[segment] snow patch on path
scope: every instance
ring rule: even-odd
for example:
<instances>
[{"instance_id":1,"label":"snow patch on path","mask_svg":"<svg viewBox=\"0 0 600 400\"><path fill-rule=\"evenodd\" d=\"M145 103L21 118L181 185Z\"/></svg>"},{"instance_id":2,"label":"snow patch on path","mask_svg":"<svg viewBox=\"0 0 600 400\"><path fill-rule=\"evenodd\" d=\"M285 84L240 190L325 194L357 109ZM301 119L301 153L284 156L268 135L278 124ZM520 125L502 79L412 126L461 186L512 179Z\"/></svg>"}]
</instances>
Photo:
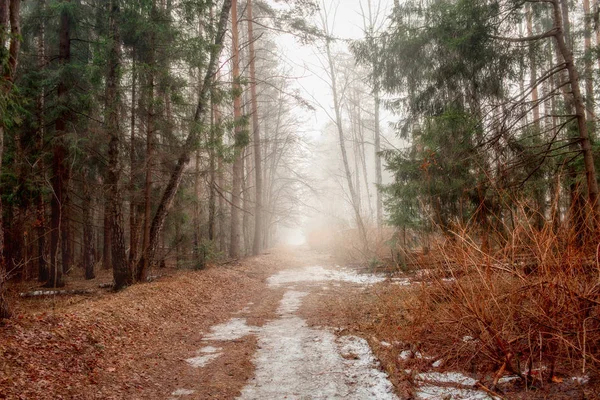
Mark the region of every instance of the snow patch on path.
<instances>
[{"instance_id":1,"label":"snow patch on path","mask_svg":"<svg viewBox=\"0 0 600 400\"><path fill-rule=\"evenodd\" d=\"M385 373L379 370L379 365L365 340L357 337L343 337L338 339L332 332L308 327L303 319L293 315L289 315L265 325L259 333L259 348L253 360L256 367L255 377L242 391L240 399L361 399L370 399L393 400L397 399L393 392L393 387Z\"/></svg>"},{"instance_id":2,"label":"snow patch on path","mask_svg":"<svg viewBox=\"0 0 600 400\"><path fill-rule=\"evenodd\" d=\"M478 382L475 379L458 372L448 372L444 373L436 372L427 372L418 374L414 377L417 387L415 395L417 399L424 400L450 399L457 400L495 400L496 398L483 391L468 388L473 386ZM462 387L453 387L453 385Z\"/></svg>"},{"instance_id":3,"label":"snow patch on path","mask_svg":"<svg viewBox=\"0 0 600 400\"><path fill-rule=\"evenodd\" d=\"M326 269L320 266L312 266L299 269L294 269L281 271L277 274L268 278L269 285L277 287L291 283L318 283L326 281L338 281L359 284L373 284L381 282L386 279L380 276L369 274L358 274L353 271L346 269Z\"/></svg>"},{"instance_id":4,"label":"snow patch on path","mask_svg":"<svg viewBox=\"0 0 600 400\"><path fill-rule=\"evenodd\" d=\"M195 392L194 390L182 389L178 389L171 393L172 396L177 396L177 397L190 395L194 393Z\"/></svg>"},{"instance_id":5,"label":"snow patch on path","mask_svg":"<svg viewBox=\"0 0 600 400\"><path fill-rule=\"evenodd\" d=\"M258 328L254 327L248 326L245 318L233 318L225 323L213 326L211 329L212 333L203 337L202 341L230 341L239 339L252 333L255 333Z\"/></svg>"},{"instance_id":6,"label":"snow patch on path","mask_svg":"<svg viewBox=\"0 0 600 400\"><path fill-rule=\"evenodd\" d=\"M354 336L337 337L331 330L309 327L305 320L296 315L304 298L310 293L289 288L284 294L276 313L278 318L260 327L249 326L245 318L235 318L211 328L211 332L203 337L202 341L233 341L252 334L258 336L258 348L253 359L256 369L255 376L242 391L239 399L314 399L397 400L387 374L382 371L368 344L364 339ZM373 275L360 275L348 270L329 270L319 266L283 271L269 278L267 283L274 288L296 283L316 283L322 288L324 281L331 281L334 287L338 281L364 285L382 282L385 278ZM198 356L185 361L196 367L204 366L213 359L221 355L222 348L207 346L198 352Z\"/></svg>"}]
</instances>

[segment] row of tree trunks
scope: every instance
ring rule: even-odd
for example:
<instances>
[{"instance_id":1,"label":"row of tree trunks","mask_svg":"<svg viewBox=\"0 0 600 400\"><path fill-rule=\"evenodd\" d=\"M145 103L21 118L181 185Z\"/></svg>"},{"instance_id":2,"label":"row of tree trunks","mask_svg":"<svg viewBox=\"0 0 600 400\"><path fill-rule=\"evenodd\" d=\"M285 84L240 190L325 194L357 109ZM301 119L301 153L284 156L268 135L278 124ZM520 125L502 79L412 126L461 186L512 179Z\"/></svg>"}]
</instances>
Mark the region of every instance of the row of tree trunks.
<instances>
[{"instance_id":1,"label":"row of tree trunks","mask_svg":"<svg viewBox=\"0 0 600 400\"><path fill-rule=\"evenodd\" d=\"M6 97L10 96L17 66L20 43L20 25L19 20L20 0L0 0L0 36L3 46L8 42L8 59L2 72L2 94ZM5 247L5 238L3 222L3 208L1 198L0 201L0 319L6 318L10 317L11 313L10 307L5 292L5 283L8 277L6 268ZM0 173L2 170L2 165L4 152L5 130L3 119L0 123Z\"/></svg>"},{"instance_id":2,"label":"row of tree trunks","mask_svg":"<svg viewBox=\"0 0 600 400\"><path fill-rule=\"evenodd\" d=\"M174 167L171 171L169 179L153 218L150 230L150 241L148 246L144 251L142 257L136 267L141 268L146 263L150 264L154 261L165 220L173 204L174 199L183 177L185 168L190 160L190 156L196 148L198 140L198 128L204 125L206 116L211 109L210 104L210 92L217 69L218 59L222 49L229 13L232 7L232 0L225 0L220 11L214 42L210 54L209 62L207 66L193 119L193 123Z\"/></svg>"}]
</instances>

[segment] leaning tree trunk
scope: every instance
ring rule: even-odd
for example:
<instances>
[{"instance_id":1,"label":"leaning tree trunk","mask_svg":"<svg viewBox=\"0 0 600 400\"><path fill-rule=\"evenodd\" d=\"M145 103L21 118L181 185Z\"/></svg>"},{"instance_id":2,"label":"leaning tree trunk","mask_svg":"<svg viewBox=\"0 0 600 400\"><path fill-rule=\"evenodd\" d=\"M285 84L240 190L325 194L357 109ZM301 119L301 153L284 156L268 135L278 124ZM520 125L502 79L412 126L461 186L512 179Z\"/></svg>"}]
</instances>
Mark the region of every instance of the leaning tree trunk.
<instances>
[{"instance_id":1,"label":"leaning tree trunk","mask_svg":"<svg viewBox=\"0 0 600 400\"><path fill-rule=\"evenodd\" d=\"M150 238L149 247L138 263L138 268L142 268L145 262L144 258L148 257L148 263L152 262L155 258L158 247L160 236L166 218L173 204L174 199L182 179L184 170L190 159L190 155L194 150L196 146L198 131L197 127L204 121L207 111L210 110L210 91L217 68L217 62L223 46L223 40L225 35L228 18L232 3L232 0L225 0L222 6L214 43L211 47L209 62L205 75L203 85L198 100L193 120L192 125L175 166L172 171L167 185L163 194L152 222L150 233Z\"/></svg>"},{"instance_id":2,"label":"leaning tree trunk","mask_svg":"<svg viewBox=\"0 0 600 400\"><path fill-rule=\"evenodd\" d=\"M334 67L334 61L331 52L329 39L326 39L326 55L327 55L330 77L332 81L331 85L333 94L335 117L338 134L339 144L342 156L346 180L350 194L351 205L354 211L355 219L363 245L365 253L368 252L368 240L359 205L359 200L353 182L346 149L341 112L341 107L337 88L336 75Z\"/></svg>"},{"instance_id":3,"label":"leaning tree trunk","mask_svg":"<svg viewBox=\"0 0 600 400\"><path fill-rule=\"evenodd\" d=\"M587 185L590 212L593 223L593 230L597 233L599 224L598 199L599 190L597 181L592 148L588 130L585 105L583 99L580 88L579 75L574 62L573 54L565 41L565 37L563 29L563 18L560 5L558 0L552 0L552 4L554 9L554 22L557 32L554 36L557 44L558 49L564 59L571 87L571 91L573 103L578 129L580 146L583 154Z\"/></svg>"}]
</instances>

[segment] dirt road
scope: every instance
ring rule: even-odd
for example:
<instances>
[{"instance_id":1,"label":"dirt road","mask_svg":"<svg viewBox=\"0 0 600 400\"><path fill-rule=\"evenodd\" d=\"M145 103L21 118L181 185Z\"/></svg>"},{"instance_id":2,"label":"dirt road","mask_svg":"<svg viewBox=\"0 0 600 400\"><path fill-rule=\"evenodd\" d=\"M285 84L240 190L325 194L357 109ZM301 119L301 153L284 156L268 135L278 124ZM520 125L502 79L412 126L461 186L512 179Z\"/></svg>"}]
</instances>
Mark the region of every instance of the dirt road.
<instances>
[{"instance_id":1,"label":"dirt road","mask_svg":"<svg viewBox=\"0 0 600 400\"><path fill-rule=\"evenodd\" d=\"M266 279L266 287L250 302L225 323L214 326L202 337L203 345L194 356L186 360L191 368L212 368L217 358L227 357L228 349L235 346L244 347L247 341L258 340L251 361L255 368L254 376L242 387L240 399L396 399L392 385L374 357L368 344L363 338L349 335L336 335L332 327L311 327L297 314L307 296L318 296L332 285L345 287L349 290L362 291L364 287L384 280L373 275L360 275L340 267L305 266L307 253L296 254L287 260L303 260L295 265L290 263ZM172 398L203 398L206 394L201 392L205 382L198 382L197 385L182 387L172 392ZM264 298L272 300L273 295L280 300L274 314L265 317L263 310L255 310L255 305L262 303ZM251 319L264 320L263 324L250 324ZM326 264L327 260L320 259L312 261Z\"/></svg>"},{"instance_id":2,"label":"dirt road","mask_svg":"<svg viewBox=\"0 0 600 400\"><path fill-rule=\"evenodd\" d=\"M386 316L390 311L380 299L381 290L396 290L392 298L405 292L406 278L390 281L383 277L337 266L330 256L309 251L305 248L280 249L261 256L196 272L163 271L163 278L153 283L133 286L119 293L105 293L94 296L76 296L58 301L54 299L21 300L17 308L18 316L0 329L0 398L13 399L305 399L386 399L409 398L436 399L450 395L457 399L487 399L487 394L473 390L470 377L436 374L414 375L426 382L416 392L405 378L406 372L398 357L405 352L405 344L394 342L393 329ZM456 382L462 388L449 393L447 386ZM382 359L383 365L374 357L373 348ZM369 329L375 326L387 329Z\"/></svg>"}]
</instances>

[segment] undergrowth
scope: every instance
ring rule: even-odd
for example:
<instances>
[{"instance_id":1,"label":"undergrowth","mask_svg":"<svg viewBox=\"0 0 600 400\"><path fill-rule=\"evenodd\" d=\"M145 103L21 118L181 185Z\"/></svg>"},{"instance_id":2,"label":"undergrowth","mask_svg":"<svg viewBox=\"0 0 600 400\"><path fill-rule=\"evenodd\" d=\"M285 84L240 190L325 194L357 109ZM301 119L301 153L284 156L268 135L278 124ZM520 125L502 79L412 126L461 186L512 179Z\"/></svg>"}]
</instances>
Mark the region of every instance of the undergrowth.
<instances>
[{"instance_id":1,"label":"undergrowth","mask_svg":"<svg viewBox=\"0 0 600 400\"><path fill-rule=\"evenodd\" d=\"M454 364L472 372L492 373L495 385L501 376L508 373L518 375L529 386L561 381L563 373L578 371L592 378L596 377L600 363L600 267L593 235L574 232L567 227L549 227L537 231L524 217L522 222L505 234L492 250L481 245L480 233L469 227L455 231L451 237L433 243L429 255L419 259L420 267L428 270L427 278L411 295L400 298L404 327L397 332L405 341L419 339L419 345L438 355L443 355L446 365Z\"/></svg>"}]
</instances>

